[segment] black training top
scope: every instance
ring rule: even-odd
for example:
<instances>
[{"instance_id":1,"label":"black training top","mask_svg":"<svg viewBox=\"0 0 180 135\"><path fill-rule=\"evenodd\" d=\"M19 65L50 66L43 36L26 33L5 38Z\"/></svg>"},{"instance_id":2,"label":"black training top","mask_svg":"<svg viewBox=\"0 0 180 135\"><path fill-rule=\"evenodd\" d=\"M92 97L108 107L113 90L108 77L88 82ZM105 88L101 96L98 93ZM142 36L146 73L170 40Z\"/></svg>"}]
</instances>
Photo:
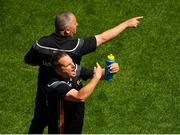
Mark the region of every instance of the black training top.
<instances>
[{"instance_id":1,"label":"black training top","mask_svg":"<svg viewBox=\"0 0 180 135\"><path fill-rule=\"evenodd\" d=\"M96 38L94 37L83 39L77 38L79 39L75 39L69 36L59 36L58 34L54 33L51 34L51 35L44 37L41 38L37 41L36 42L28 52L24 58L25 62L31 65L36 65L40 66L39 71L39 81L44 84L45 83L49 82L49 79L53 77L55 74L55 73L51 66L52 57L53 53L57 52L58 51L63 51L68 53L75 63L80 64L81 58L82 56L91 52L95 51L96 47Z\"/></svg>"},{"instance_id":2,"label":"black training top","mask_svg":"<svg viewBox=\"0 0 180 135\"><path fill-rule=\"evenodd\" d=\"M93 77L93 70L88 69L81 67L78 65L76 65L76 77L75 77L71 79L67 79L60 77L62 76L56 75L52 78L51 78L50 82L46 85L46 89L47 95L51 93L55 93L60 97L62 97L66 95L71 89L75 89L79 91L81 88L81 79L86 80L92 77Z\"/></svg>"}]
</instances>

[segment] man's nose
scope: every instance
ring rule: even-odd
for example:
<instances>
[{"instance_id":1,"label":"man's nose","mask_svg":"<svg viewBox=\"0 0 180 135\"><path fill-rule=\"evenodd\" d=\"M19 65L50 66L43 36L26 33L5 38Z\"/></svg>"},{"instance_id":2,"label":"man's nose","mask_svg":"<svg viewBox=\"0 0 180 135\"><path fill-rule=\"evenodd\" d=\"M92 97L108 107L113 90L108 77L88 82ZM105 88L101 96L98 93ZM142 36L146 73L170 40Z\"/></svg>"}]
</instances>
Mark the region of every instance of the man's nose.
<instances>
[{"instance_id":1,"label":"man's nose","mask_svg":"<svg viewBox=\"0 0 180 135\"><path fill-rule=\"evenodd\" d=\"M71 63L71 67L74 69L75 68L75 64L73 63Z\"/></svg>"}]
</instances>

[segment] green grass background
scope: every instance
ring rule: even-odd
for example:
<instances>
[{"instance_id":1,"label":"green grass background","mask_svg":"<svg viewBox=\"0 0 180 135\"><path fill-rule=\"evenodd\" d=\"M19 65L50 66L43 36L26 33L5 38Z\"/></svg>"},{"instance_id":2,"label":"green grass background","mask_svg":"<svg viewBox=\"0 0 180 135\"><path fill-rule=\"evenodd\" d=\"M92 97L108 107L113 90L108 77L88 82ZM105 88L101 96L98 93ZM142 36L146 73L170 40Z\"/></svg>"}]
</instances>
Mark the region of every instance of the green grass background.
<instances>
[{"instance_id":1,"label":"green grass background","mask_svg":"<svg viewBox=\"0 0 180 135\"><path fill-rule=\"evenodd\" d=\"M90 0L0 0L0 133L27 133L33 115L34 107L34 101L36 93L36 85L38 68L26 65L22 62L24 56L35 40L54 31L54 17L60 11L73 11L77 17L79 25L76 37L86 37L98 34L116 25L125 20L135 16L144 16L137 29L132 28L128 28L116 38L98 48L96 52L84 57L82 61L82 66L93 67L97 60L103 67L105 64L106 55L113 53L121 67L121 72L115 75L113 81L110 82L102 81L95 90L93 94L86 102L86 110L83 133L176 133L180 133L180 1L178 0ZM48 133L46 128L44 133Z\"/></svg>"}]
</instances>

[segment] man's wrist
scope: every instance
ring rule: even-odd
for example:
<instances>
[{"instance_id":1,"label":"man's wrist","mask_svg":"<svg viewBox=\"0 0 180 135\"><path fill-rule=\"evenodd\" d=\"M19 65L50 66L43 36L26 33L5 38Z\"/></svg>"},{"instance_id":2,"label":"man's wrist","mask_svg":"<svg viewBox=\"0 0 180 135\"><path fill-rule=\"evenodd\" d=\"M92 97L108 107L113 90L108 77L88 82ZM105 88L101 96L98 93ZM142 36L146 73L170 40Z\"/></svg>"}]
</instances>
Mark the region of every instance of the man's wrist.
<instances>
[{"instance_id":1,"label":"man's wrist","mask_svg":"<svg viewBox=\"0 0 180 135\"><path fill-rule=\"evenodd\" d=\"M100 77L96 76L94 76L93 79L94 80L98 82L100 79Z\"/></svg>"}]
</instances>

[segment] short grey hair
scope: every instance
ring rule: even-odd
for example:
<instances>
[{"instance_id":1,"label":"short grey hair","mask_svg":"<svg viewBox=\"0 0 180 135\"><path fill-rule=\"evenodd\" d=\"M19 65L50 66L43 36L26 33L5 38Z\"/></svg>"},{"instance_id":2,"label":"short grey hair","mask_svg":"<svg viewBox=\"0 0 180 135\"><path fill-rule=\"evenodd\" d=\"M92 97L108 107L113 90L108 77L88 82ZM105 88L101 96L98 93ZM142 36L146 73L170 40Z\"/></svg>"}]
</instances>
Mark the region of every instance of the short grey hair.
<instances>
[{"instance_id":1,"label":"short grey hair","mask_svg":"<svg viewBox=\"0 0 180 135\"><path fill-rule=\"evenodd\" d=\"M55 18L55 28L56 32L61 31L63 31L65 27L69 26L71 20L70 16L75 14L71 13L73 12L60 12Z\"/></svg>"}]
</instances>

